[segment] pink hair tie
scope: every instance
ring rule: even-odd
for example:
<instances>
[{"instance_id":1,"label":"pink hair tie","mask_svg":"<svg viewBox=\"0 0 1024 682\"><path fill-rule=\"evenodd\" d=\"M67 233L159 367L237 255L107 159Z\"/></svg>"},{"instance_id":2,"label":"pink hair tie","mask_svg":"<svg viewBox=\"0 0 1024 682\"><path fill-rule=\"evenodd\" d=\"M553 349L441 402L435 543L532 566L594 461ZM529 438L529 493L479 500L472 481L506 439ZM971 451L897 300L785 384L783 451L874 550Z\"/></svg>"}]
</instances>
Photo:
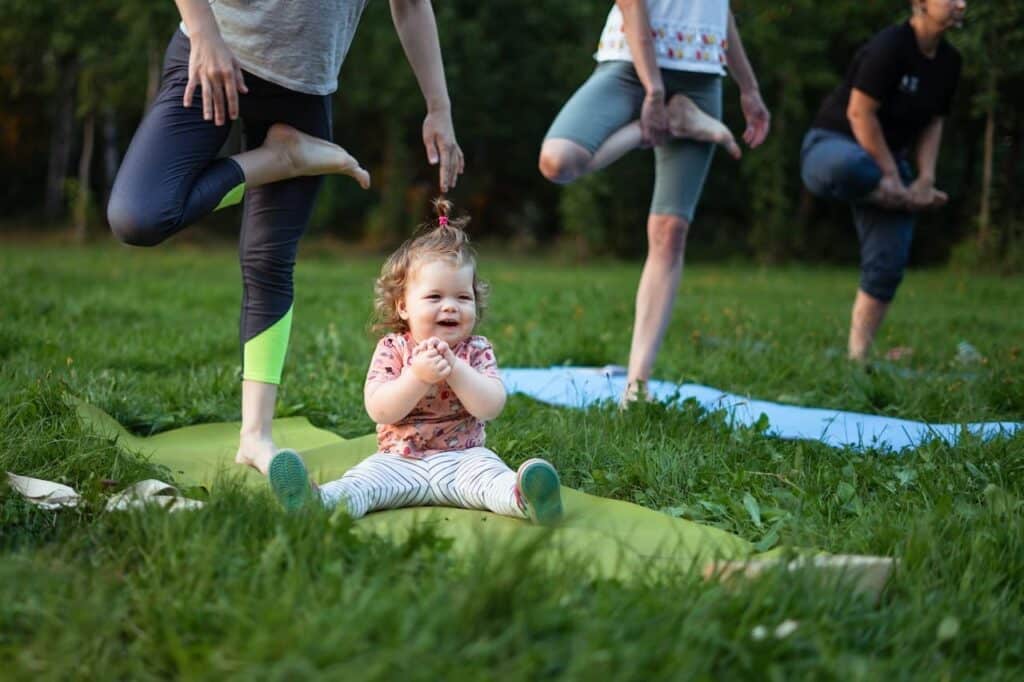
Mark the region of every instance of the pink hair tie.
<instances>
[{"instance_id":1,"label":"pink hair tie","mask_svg":"<svg viewBox=\"0 0 1024 682\"><path fill-rule=\"evenodd\" d=\"M444 226L448 225L448 217L444 215L440 215L442 216L439 216L438 221L439 226Z\"/></svg>"}]
</instances>

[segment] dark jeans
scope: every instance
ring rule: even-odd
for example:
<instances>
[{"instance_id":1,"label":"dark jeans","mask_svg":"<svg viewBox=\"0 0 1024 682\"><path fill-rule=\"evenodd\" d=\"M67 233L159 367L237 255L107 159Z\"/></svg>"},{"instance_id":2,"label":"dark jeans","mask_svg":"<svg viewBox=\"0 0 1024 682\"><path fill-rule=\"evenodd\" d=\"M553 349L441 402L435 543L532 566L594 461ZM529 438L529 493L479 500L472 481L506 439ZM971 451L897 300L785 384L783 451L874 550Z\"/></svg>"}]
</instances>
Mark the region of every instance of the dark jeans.
<instances>
[{"instance_id":1,"label":"dark jeans","mask_svg":"<svg viewBox=\"0 0 1024 682\"><path fill-rule=\"evenodd\" d=\"M868 204L862 200L877 187L882 177L881 169L868 153L852 138L841 133L812 127L804 137L801 153L801 173L804 184L815 195L824 198L848 202L851 206L860 244L861 290L882 301L891 302L904 274L914 230L914 215L910 212L885 209ZM899 170L904 183L912 181L912 172L906 160L898 160Z\"/></svg>"}]
</instances>

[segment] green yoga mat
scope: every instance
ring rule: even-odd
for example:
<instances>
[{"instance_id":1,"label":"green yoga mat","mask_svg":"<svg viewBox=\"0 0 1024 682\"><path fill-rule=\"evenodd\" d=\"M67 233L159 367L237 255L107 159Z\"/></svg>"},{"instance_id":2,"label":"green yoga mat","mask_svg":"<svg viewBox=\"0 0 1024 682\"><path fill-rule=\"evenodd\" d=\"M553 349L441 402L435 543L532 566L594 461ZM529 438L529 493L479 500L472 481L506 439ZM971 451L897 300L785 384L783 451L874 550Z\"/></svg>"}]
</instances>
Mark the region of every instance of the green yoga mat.
<instances>
[{"instance_id":1,"label":"green yoga mat","mask_svg":"<svg viewBox=\"0 0 1024 682\"><path fill-rule=\"evenodd\" d=\"M503 545L538 538L538 550L554 561L564 561L567 556L581 559L593 576L626 579L639 575L687 573L715 560L738 560L752 557L752 544L723 530L679 519L627 502L603 498L563 487L565 521L552 531L535 527L525 521L481 511L436 507L405 508L371 513L357 522L357 528L386 537L401 538L424 524L433 524L438 532L452 540L452 551L460 554L483 551L495 543ZM121 447L148 457L171 470L178 484L210 486L224 475L243 477L247 484L266 489L267 479L253 470L233 463L238 439L239 423L219 423L187 427L148 437L133 436L116 421L96 407L81 403L76 406L82 419L97 432L116 440ZM376 450L375 434L348 440L311 425L306 418L296 417L274 420L275 443L299 451L316 481L325 482L340 477L345 471Z\"/></svg>"}]
</instances>

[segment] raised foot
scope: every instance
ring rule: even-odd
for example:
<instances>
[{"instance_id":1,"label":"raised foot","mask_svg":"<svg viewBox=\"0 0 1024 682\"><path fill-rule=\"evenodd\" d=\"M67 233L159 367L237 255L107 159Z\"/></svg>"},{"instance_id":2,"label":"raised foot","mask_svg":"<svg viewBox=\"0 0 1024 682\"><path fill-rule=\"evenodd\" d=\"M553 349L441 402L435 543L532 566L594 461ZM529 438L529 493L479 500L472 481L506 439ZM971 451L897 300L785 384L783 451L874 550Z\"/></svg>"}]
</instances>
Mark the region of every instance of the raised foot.
<instances>
[{"instance_id":1,"label":"raised foot","mask_svg":"<svg viewBox=\"0 0 1024 682\"><path fill-rule=\"evenodd\" d=\"M310 176L332 174L343 174L354 178L364 190L370 188L370 175L346 150L331 142L306 134L286 124L276 123L269 129L264 143L265 147L280 152L286 163L290 166L293 176Z\"/></svg>"},{"instance_id":2,"label":"raised foot","mask_svg":"<svg viewBox=\"0 0 1024 682\"><path fill-rule=\"evenodd\" d=\"M866 201L881 208L890 210L912 212L918 212L939 209L948 202L948 194L943 191L933 188L926 192L911 193L907 192L897 194L885 191L882 187L878 187L867 196Z\"/></svg>"},{"instance_id":3,"label":"raised foot","mask_svg":"<svg viewBox=\"0 0 1024 682\"><path fill-rule=\"evenodd\" d=\"M560 492L560 483L558 475L553 466L544 459L534 458L526 461L519 467L517 477L517 486L526 508L526 513L533 522L540 525L554 525L562 519L563 510Z\"/></svg>"},{"instance_id":4,"label":"raised foot","mask_svg":"<svg viewBox=\"0 0 1024 682\"><path fill-rule=\"evenodd\" d=\"M685 138L722 145L734 159L739 159L742 153L731 131L721 122L703 111L687 96L680 94L675 94L669 100L667 106L669 118L669 129L672 135L679 138Z\"/></svg>"},{"instance_id":5,"label":"raised foot","mask_svg":"<svg viewBox=\"0 0 1024 682\"><path fill-rule=\"evenodd\" d=\"M944 206L948 201L948 194L932 187L924 196L911 195L910 206L910 210L915 211L933 210Z\"/></svg>"}]
</instances>

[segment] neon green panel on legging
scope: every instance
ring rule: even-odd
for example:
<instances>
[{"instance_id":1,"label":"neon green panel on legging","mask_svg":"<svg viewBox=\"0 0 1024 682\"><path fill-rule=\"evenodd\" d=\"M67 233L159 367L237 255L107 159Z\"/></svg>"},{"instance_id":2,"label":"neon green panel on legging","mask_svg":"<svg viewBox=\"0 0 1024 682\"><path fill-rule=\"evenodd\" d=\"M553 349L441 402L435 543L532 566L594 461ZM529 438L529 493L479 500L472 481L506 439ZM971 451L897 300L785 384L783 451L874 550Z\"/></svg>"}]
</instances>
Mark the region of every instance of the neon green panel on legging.
<instances>
[{"instance_id":1,"label":"neon green panel on legging","mask_svg":"<svg viewBox=\"0 0 1024 682\"><path fill-rule=\"evenodd\" d=\"M290 336L293 306L291 306L285 315L270 327L244 343L243 354L243 379L279 385Z\"/></svg>"},{"instance_id":2,"label":"neon green panel on legging","mask_svg":"<svg viewBox=\"0 0 1024 682\"><path fill-rule=\"evenodd\" d=\"M231 189L222 199L220 203L216 206L214 210L219 210L226 207L236 205L242 201L245 191L245 183L243 182Z\"/></svg>"}]
</instances>

